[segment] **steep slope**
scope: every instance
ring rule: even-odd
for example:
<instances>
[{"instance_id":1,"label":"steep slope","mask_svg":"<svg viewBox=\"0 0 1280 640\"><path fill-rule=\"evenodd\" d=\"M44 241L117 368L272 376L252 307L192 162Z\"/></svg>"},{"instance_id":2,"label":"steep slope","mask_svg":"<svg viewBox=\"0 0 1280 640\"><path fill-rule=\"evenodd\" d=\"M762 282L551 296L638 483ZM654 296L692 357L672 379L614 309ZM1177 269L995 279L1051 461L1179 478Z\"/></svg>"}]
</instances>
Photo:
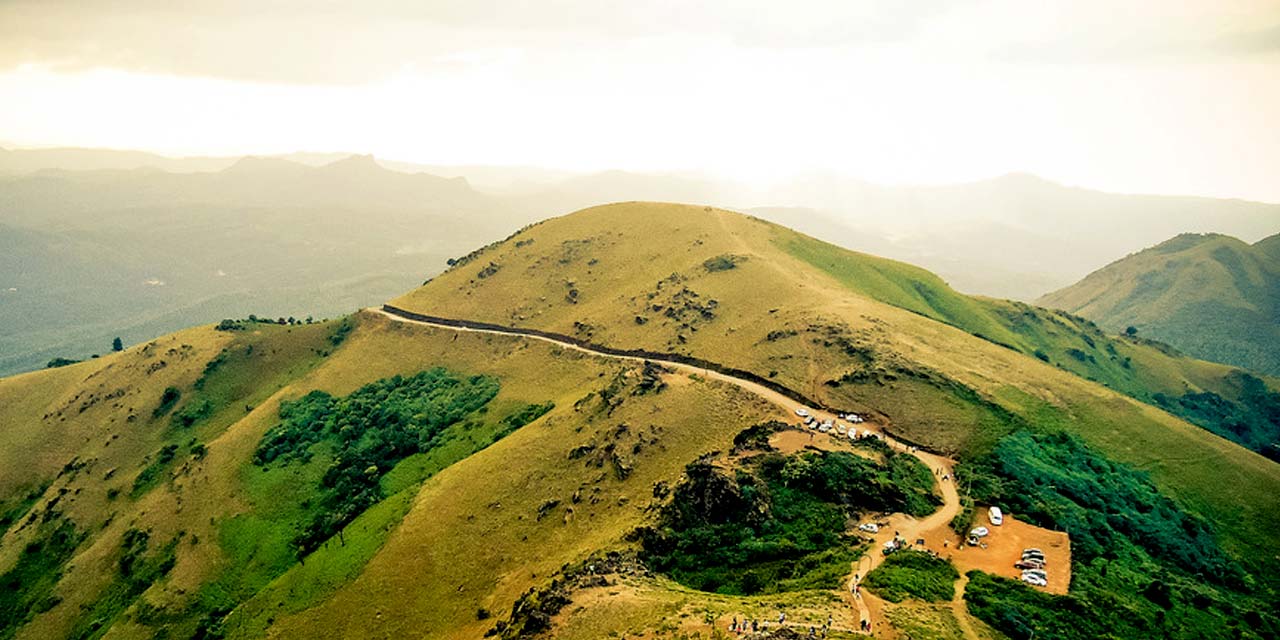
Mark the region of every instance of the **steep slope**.
<instances>
[{"instance_id":1,"label":"steep slope","mask_svg":"<svg viewBox=\"0 0 1280 640\"><path fill-rule=\"evenodd\" d=\"M1042 297L1037 303L1084 316L1111 330L1121 331L1132 325L1142 335L1164 341L1198 358L1227 363L1274 375L1280 375L1280 279L1280 258L1267 248L1280 242L1280 234L1251 246L1230 236L1184 234L1115 262L1095 272L1078 283Z\"/></svg>"}]
</instances>

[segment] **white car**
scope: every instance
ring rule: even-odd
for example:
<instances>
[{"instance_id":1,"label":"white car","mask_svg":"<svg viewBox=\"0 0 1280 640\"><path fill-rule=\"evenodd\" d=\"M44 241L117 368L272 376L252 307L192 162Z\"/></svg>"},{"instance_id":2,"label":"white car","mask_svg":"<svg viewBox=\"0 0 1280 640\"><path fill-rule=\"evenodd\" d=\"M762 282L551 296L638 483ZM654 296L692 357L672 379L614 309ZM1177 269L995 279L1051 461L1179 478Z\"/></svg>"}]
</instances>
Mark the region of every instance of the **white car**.
<instances>
[{"instance_id":1,"label":"white car","mask_svg":"<svg viewBox=\"0 0 1280 640\"><path fill-rule=\"evenodd\" d=\"M879 529L878 525L874 523L864 523L859 525L858 529L865 532L872 533L878 533Z\"/></svg>"},{"instance_id":2,"label":"white car","mask_svg":"<svg viewBox=\"0 0 1280 640\"><path fill-rule=\"evenodd\" d=\"M1031 575L1023 575L1021 579L1023 583L1038 587L1047 587L1047 580Z\"/></svg>"},{"instance_id":3,"label":"white car","mask_svg":"<svg viewBox=\"0 0 1280 640\"><path fill-rule=\"evenodd\" d=\"M988 513L989 519L992 525L998 526L1002 525L1003 519L1003 514L1001 510L998 506L991 506Z\"/></svg>"},{"instance_id":4,"label":"white car","mask_svg":"<svg viewBox=\"0 0 1280 640\"><path fill-rule=\"evenodd\" d=\"M796 415L802 417L809 417L810 413L807 408L802 407L795 410Z\"/></svg>"},{"instance_id":5,"label":"white car","mask_svg":"<svg viewBox=\"0 0 1280 640\"><path fill-rule=\"evenodd\" d=\"M986 537L990 532L988 528L980 526L971 530L970 535L977 538Z\"/></svg>"},{"instance_id":6,"label":"white car","mask_svg":"<svg viewBox=\"0 0 1280 640\"><path fill-rule=\"evenodd\" d=\"M844 435L847 433L848 429L846 425L840 422L837 426L837 433L840 435Z\"/></svg>"}]
</instances>

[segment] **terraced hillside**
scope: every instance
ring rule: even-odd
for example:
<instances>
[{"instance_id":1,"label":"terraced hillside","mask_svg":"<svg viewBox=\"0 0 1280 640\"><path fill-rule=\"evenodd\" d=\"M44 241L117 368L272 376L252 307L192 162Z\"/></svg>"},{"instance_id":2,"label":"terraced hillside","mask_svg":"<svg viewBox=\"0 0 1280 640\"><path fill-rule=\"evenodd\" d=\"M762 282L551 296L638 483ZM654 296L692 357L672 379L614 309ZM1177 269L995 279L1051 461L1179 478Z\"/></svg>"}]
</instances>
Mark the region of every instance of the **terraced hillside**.
<instances>
[{"instance_id":1,"label":"terraced hillside","mask_svg":"<svg viewBox=\"0 0 1280 640\"><path fill-rule=\"evenodd\" d=\"M945 492L958 531L968 530L977 503L1003 504L1022 521L1066 531L1073 542L1070 591L1056 596L977 571L961 578L953 605L908 599L872 611L880 635L934 629L940 637L1026 637L1026 620L1071 638L1110 628L1120 637L1200 637L1208 628L1256 638L1276 632L1274 558L1280 542L1280 466L1132 396L1219 384L1229 368L1169 355L1146 343L1109 338L1083 320L1030 307L960 296L925 271L839 249L737 213L676 205L626 204L592 209L542 223L473 255L392 305L417 313L563 334L572 342L642 350L705 363L701 372L600 356L529 338L423 326L370 311L327 323L284 325L243 320L192 329L89 362L0 380L0 579L0 638L394 637L705 637L734 618L769 619L780 611L801 628L834 617L833 637L851 637L861 612L844 594L870 543L852 524L874 518L928 518L943 479L898 450L842 443L839 450L778 447L792 409L717 377L715 370L739 369L789 397L865 415L878 428L959 460L959 480Z\"/></svg>"}]
</instances>

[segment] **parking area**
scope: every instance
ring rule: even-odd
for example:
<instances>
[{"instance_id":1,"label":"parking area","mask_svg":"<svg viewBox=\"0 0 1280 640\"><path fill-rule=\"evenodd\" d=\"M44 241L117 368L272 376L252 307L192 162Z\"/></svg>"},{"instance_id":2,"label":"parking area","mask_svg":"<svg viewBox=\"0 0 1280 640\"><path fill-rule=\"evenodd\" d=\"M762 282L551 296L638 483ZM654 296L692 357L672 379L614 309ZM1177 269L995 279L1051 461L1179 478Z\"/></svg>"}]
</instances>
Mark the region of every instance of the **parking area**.
<instances>
[{"instance_id":1,"label":"parking area","mask_svg":"<svg viewBox=\"0 0 1280 640\"><path fill-rule=\"evenodd\" d=\"M1020 560L1023 549L1036 548L1043 550L1046 560L1047 586L1042 590L1056 594L1066 594L1070 583L1070 542L1067 533L1053 531L1020 521L1016 517L1006 514L1002 526L993 526L987 521L984 508L974 524L986 526L990 532L982 541L987 547L962 545L957 549L958 536L951 535L945 548L939 548L943 540L927 540L928 547L941 552L944 557L950 556L953 562L962 573L975 569L1016 580L1021 578L1021 570L1013 565Z\"/></svg>"}]
</instances>

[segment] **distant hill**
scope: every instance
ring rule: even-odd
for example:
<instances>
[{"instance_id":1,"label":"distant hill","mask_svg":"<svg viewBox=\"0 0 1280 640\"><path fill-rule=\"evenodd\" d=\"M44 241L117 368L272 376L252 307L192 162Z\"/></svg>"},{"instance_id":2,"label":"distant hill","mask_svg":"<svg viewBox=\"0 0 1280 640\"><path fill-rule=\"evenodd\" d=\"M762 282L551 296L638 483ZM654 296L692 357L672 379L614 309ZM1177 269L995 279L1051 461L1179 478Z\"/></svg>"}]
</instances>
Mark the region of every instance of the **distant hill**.
<instances>
[{"instance_id":1,"label":"distant hill","mask_svg":"<svg viewBox=\"0 0 1280 640\"><path fill-rule=\"evenodd\" d=\"M1059 184L1030 174L1016 173L973 182L947 185L884 186L830 173L814 173L772 181L731 180L690 172L655 173L613 170L588 173L520 166L434 165L380 160L379 165L397 172L465 179L473 188L491 197L489 205L531 221L564 211L621 201L695 202L744 211L816 234L833 243L929 268L961 292L1027 301L1075 282L1120 256L1184 232L1223 233L1252 243L1280 230L1280 204L1214 198L1110 193ZM236 163L239 158L171 158L142 152L89 149L0 149L0 174L28 175L41 170L158 170L177 173L220 171ZM270 158L318 167L350 157L348 153L290 153ZM805 223L797 225L796 211L805 210Z\"/></svg>"},{"instance_id":2,"label":"distant hill","mask_svg":"<svg viewBox=\"0 0 1280 640\"><path fill-rule=\"evenodd\" d=\"M472 189L464 179L388 171L369 156L352 156L318 167L276 158L242 158L215 172L174 173L146 168L75 171L51 169L0 178L0 327L0 375L36 368L57 357L83 358L106 351L116 335L130 344L211 319L256 315L332 317L388 298L442 269L447 259L495 239L533 217Z\"/></svg>"},{"instance_id":3,"label":"distant hill","mask_svg":"<svg viewBox=\"0 0 1280 640\"><path fill-rule=\"evenodd\" d=\"M1115 332L1134 326L1140 335L1164 341L1193 356L1234 365L1269 374L1280 375L1280 233L1251 245L1236 238L1219 234L1183 234L1107 265L1075 284L1042 297L1037 303L1086 317Z\"/></svg>"}]
</instances>

